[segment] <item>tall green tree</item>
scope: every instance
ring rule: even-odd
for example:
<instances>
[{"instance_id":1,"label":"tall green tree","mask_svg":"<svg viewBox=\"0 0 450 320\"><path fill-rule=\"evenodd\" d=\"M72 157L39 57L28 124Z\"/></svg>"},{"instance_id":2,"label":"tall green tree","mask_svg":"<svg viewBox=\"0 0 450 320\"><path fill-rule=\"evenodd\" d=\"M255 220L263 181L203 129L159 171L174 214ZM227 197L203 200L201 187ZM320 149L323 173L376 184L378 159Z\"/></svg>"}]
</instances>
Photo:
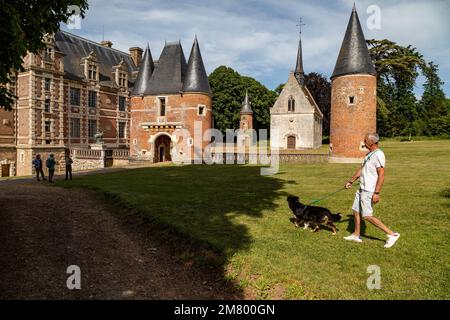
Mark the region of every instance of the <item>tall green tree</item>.
<instances>
[{"instance_id":1,"label":"tall green tree","mask_svg":"<svg viewBox=\"0 0 450 320\"><path fill-rule=\"evenodd\" d=\"M419 119L419 114L416 99L414 93L414 86L420 70L426 65L422 55L414 47L410 46L404 47L386 39L382 40L367 40L370 54L374 63L378 79L378 102L377 107L379 115L377 118L377 126L380 133L385 136L400 135L414 133L413 122Z\"/></svg>"},{"instance_id":2,"label":"tall green tree","mask_svg":"<svg viewBox=\"0 0 450 320\"><path fill-rule=\"evenodd\" d=\"M248 91L252 109L254 113L253 118L254 129L270 128L270 108L274 103L276 99L276 93L268 89L263 85L251 77L242 76L231 68L224 66L220 66L213 71L209 76L209 81L213 94L213 112L215 123L215 127L225 133L225 129L238 129L239 127L241 106L245 96L245 92Z\"/></svg>"},{"instance_id":3,"label":"tall green tree","mask_svg":"<svg viewBox=\"0 0 450 320\"><path fill-rule=\"evenodd\" d=\"M324 117L323 120L323 135L329 136L330 128L331 99L331 83L326 77L318 73L312 72L305 75L305 84L308 89L311 93L318 106Z\"/></svg>"},{"instance_id":4,"label":"tall green tree","mask_svg":"<svg viewBox=\"0 0 450 320\"><path fill-rule=\"evenodd\" d=\"M442 89L443 83L438 74L438 65L430 61L423 69L424 76L427 78L423 86L424 90L420 103L422 115L432 118L446 115L448 112L447 105L447 101L444 93Z\"/></svg>"},{"instance_id":5,"label":"tall green tree","mask_svg":"<svg viewBox=\"0 0 450 320\"><path fill-rule=\"evenodd\" d=\"M36 53L44 48L43 38L45 34L52 34L59 30L60 22L67 22L72 13L68 11L69 6L76 5L80 10L79 14L83 18L85 12L88 8L87 0L0 0L0 17L2 17L0 25L0 84L5 84L10 82L9 76L12 70L22 70L23 59L28 52ZM4 85L0 87L0 106L7 110L11 110L15 97L13 93L7 90Z\"/></svg>"}]
</instances>

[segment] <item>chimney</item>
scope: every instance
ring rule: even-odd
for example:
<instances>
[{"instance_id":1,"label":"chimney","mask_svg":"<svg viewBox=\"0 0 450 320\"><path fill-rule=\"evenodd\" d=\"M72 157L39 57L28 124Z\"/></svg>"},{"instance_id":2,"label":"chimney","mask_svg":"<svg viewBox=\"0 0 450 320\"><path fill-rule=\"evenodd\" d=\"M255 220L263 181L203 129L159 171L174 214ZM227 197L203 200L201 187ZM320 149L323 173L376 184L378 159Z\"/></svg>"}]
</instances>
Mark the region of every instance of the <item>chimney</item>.
<instances>
[{"instance_id":1,"label":"chimney","mask_svg":"<svg viewBox=\"0 0 450 320\"><path fill-rule=\"evenodd\" d=\"M105 40L103 41L101 41L100 44L101 45L105 47L111 48L113 44L111 41Z\"/></svg>"},{"instance_id":2,"label":"chimney","mask_svg":"<svg viewBox=\"0 0 450 320\"><path fill-rule=\"evenodd\" d=\"M138 47L133 47L129 49L130 54L133 61L136 66L139 67L141 63L142 59L142 57L143 49L142 49Z\"/></svg>"}]
</instances>

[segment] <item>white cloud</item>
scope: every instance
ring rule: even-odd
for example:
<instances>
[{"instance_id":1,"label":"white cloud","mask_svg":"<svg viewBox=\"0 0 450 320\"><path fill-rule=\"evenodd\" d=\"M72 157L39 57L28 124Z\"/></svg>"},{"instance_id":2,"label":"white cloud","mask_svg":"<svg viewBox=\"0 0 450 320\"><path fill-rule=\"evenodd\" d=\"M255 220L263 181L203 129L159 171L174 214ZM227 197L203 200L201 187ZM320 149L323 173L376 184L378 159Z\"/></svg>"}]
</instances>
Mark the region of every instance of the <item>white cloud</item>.
<instances>
[{"instance_id":1,"label":"white cloud","mask_svg":"<svg viewBox=\"0 0 450 320\"><path fill-rule=\"evenodd\" d=\"M114 47L124 51L133 46L145 46L149 41L154 59L158 58L166 40L171 41L181 40L187 59L195 33L198 37L207 70L211 72L220 65L230 66L240 73L254 77L272 88L287 80L289 70L295 68L295 58L297 53L298 33L296 26L301 15L305 24L303 36L304 65L307 72L315 71L330 76L334 66L353 4L353 0L342 0L335 2L320 0L314 2L303 0L250 0L246 1L230 0L218 1L196 0L149 1L133 0L124 2L120 0L97 0L90 3L90 10L82 24L82 29L75 33L95 41L102 40L102 25L104 25L105 37L114 43ZM450 2L445 0L425 1L382 0L378 1L366 0L358 0L357 5L358 13L367 38L388 38L403 45L412 44L428 59L440 64L441 76L446 83L446 93L450 96L450 71L448 35L450 31L450 23L446 16L450 13ZM373 4L380 6L382 17L382 29L373 31L366 29L366 8Z\"/></svg>"}]
</instances>

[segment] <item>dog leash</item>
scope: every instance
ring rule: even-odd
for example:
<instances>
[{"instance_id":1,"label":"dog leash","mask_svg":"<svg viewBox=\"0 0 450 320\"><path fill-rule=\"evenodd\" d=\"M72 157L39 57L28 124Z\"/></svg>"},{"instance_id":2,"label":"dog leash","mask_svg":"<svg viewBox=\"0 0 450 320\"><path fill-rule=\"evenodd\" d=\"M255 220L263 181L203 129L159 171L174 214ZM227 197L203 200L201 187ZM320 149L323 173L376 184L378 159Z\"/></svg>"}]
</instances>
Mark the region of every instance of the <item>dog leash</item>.
<instances>
[{"instance_id":1,"label":"dog leash","mask_svg":"<svg viewBox=\"0 0 450 320\"><path fill-rule=\"evenodd\" d=\"M313 199L311 203L308 205L313 205L318 203L327 198L341 191L346 189L345 186L341 188L340 188L337 190L324 196L324 197L317 199ZM359 183L360 182L355 183L358 185Z\"/></svg>"}]
</instances>

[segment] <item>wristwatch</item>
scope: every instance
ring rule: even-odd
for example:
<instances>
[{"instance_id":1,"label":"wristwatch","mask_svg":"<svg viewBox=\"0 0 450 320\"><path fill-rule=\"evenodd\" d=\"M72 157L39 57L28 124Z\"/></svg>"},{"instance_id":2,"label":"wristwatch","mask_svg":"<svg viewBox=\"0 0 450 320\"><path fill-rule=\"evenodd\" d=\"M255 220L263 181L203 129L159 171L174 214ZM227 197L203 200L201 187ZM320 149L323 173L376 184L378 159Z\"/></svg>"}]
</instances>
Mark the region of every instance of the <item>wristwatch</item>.
<instances>
[{"instance_id":1,"label":"wristwatch","mask_svg":"<svg viewBox=\"0 0 450 320\"><path fill-rule=\"evenodd\" d=\"M379 192L374 192L374 194L379 195L381 193Z\"/></svg>"}]
</instances>

